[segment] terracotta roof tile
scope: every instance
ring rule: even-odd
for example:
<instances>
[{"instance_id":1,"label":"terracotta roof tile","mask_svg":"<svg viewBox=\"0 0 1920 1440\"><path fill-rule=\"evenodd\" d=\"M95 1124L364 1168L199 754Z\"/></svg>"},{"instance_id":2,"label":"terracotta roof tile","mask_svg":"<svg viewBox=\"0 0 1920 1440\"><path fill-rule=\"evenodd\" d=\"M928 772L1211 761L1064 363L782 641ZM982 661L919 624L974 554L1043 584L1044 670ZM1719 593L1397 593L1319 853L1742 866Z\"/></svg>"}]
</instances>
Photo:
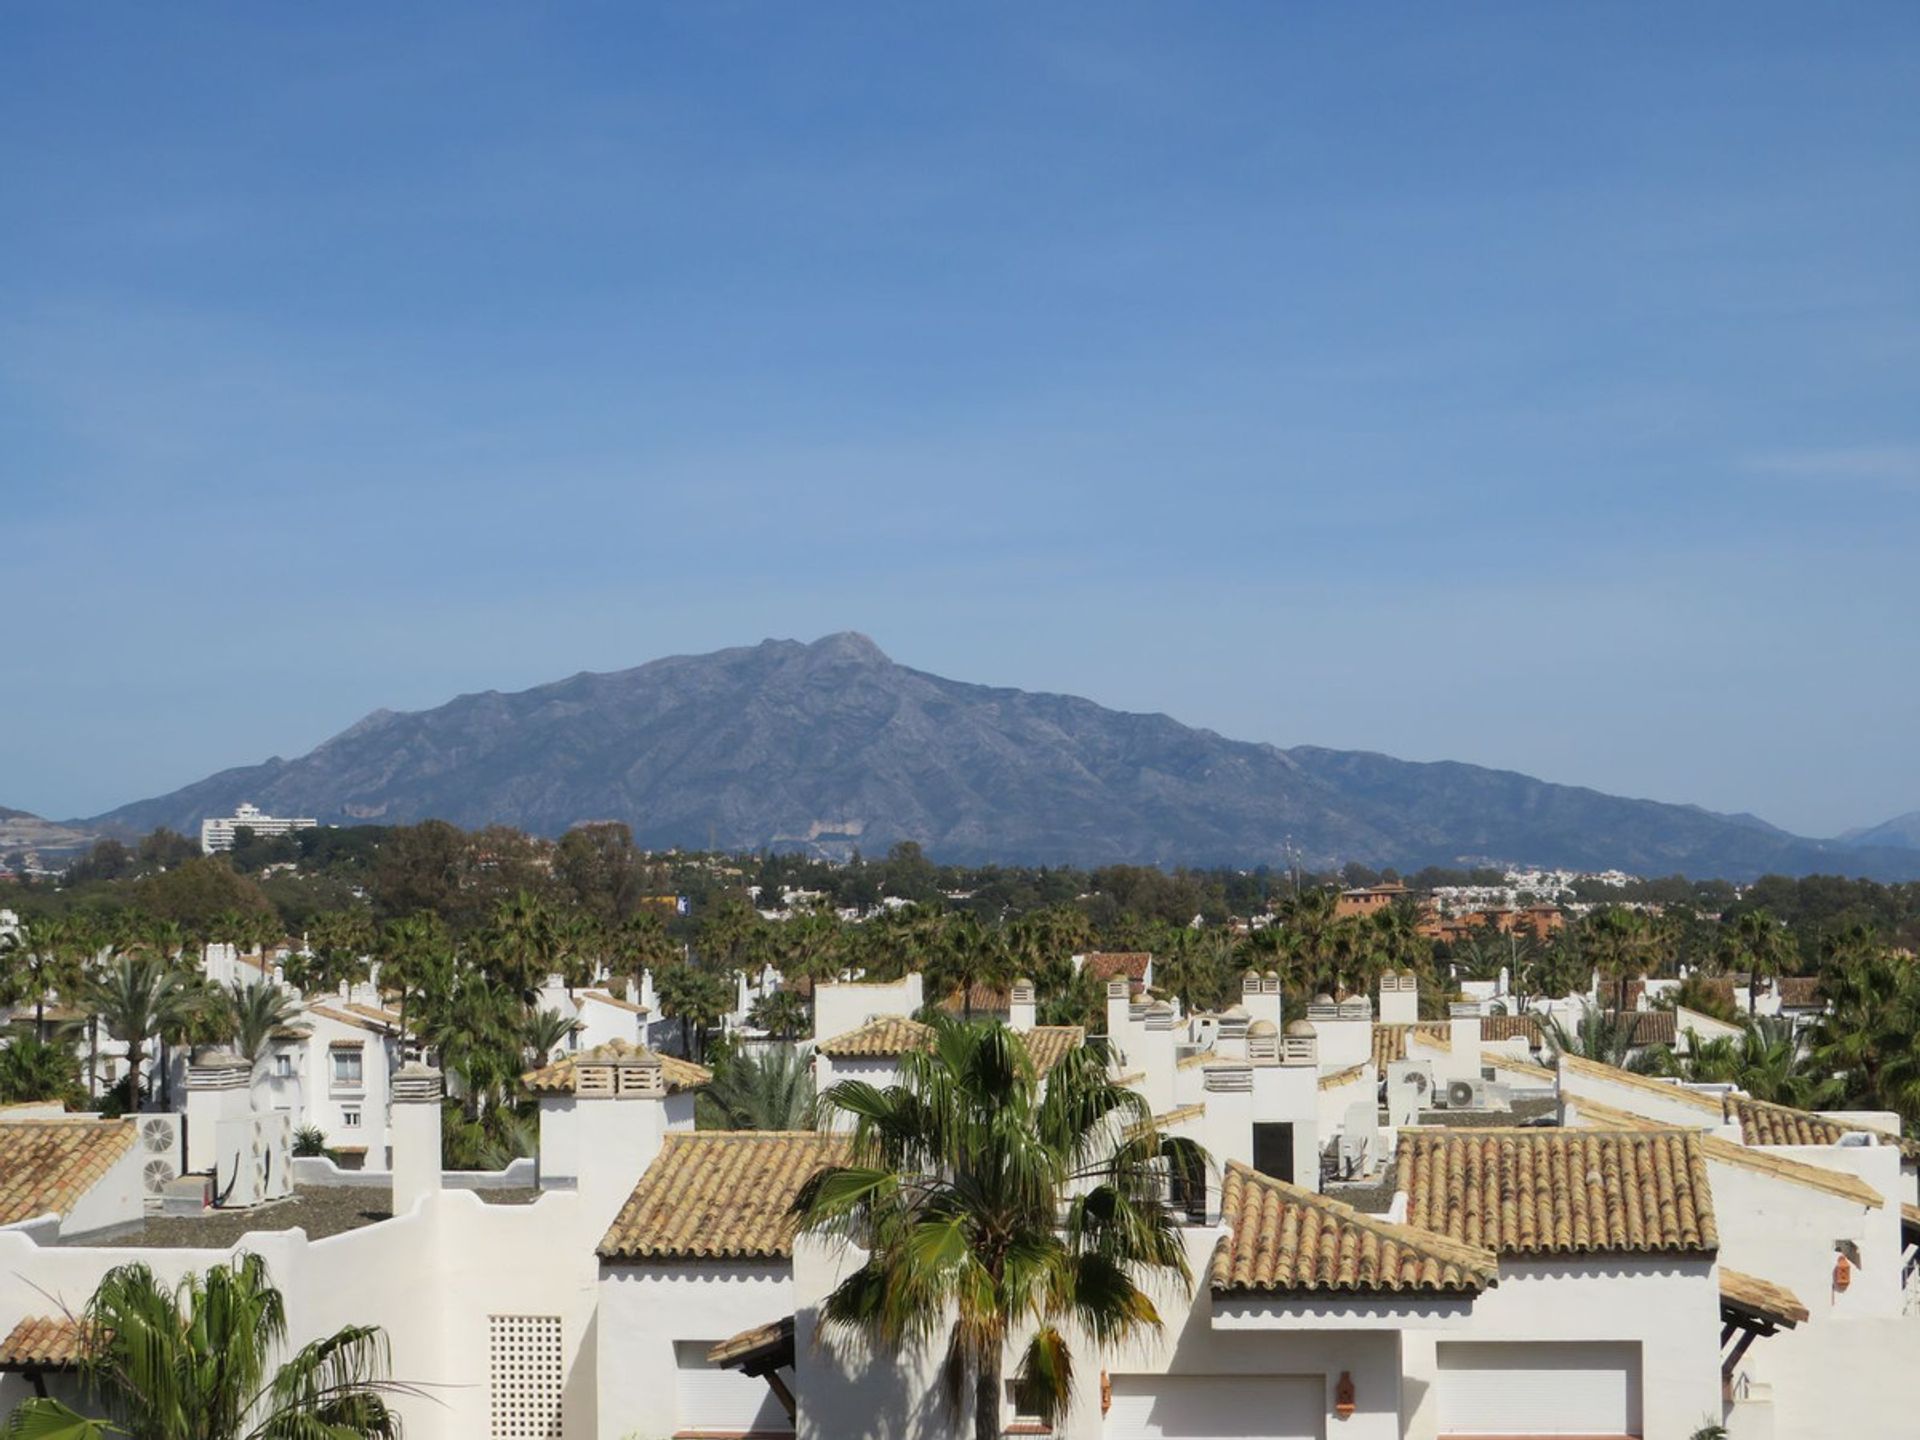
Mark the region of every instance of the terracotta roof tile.
<instances>
[{"instance_id":1,"label":"terracotta roof tile","mask_svg":"<svg viewBox=\"0 0 1920 1440\"><path fill-rule=\"evenodd\" d=\"M1363 1064L1346 1067L1341 1070L1321 1075L1318 1080L1318 1088L1322 1090L1331 1090L1358 1081L1365 1073L1367 1067Z\"/></svg>"},{"instance_id":2,"label":"terracotta roof tile","mask_svg":"<svg viewBox=\"0 0 1920 1440\"><path fill-rule=\"evenodd\" d=\"M1123 977L1133 981L1144 981L1151 958L1149 952L1095 952L1087 955L1083 963L1083 971L1102 981Z\"/></svg>"},{"instance_id":3,"label":"terracotta roof tile","mask_svg":"<svg viewBox=\"0 0 1920 1440\"><path fill-rule=\"evenodd\" d=\"M1204 1116L1206 1107L1203 1102L1177 1107L1169 1111L1153 1116L1153 1122L1156 1127L1164 1129Z\"/></svg>"},{"instance_id":4,"label":"terracotta roof tile","mask_svg":"<svg viewBox=\"0 0 1920 1440\"><path fill-rule=\"evenodd\" d=\"M18 1322L0 1343L0 1370L77 1368L83 1353L83 1331L79 1322L65 1316L51 1317L26 1317Z\"/></svg>"},{"instance_id":5,"label":"terracotta roof tile","mask_svg":"<svg viewBox=\"0 0 1920 1440\"><path fill-rule=\"evenodd\" d=\"M665 1083L670 1091L681 1091L699 1088L711 1082L714 1073L708 1068L677 1057L656 1052L647 1047L616 1039L592 1049L563 1057L522 1075L522 1082L532 1094L570 1093L574 1088L574 1065L581 1059L657 1058L661 1061Z\"/></svg>"},{"instance_id":6,"label":"terracotta roof tile","mask_svg":"<svg viewBox=\"0 0 1920 1440\"><path fill-rule=\"evenodd\" d=\"M1039 1075L1044 1076L1072 1051L1081 1048L1085 1042L1085 1030L1083 1026L1037 1026L1027 1031L1018 1032Z\"/></svg>"},{"instance_id":7,"label":"terracotta roof tile","mask_svg":"<svg viewBox=\"0 0 1920 1440\"><path fill-rule=\"evenodd\" d=\"M1834 1145L1847 1133L1860 1132L1875 1136L1878 1143L1898 1146L1904 1159L1920 1160L1920 1143L1871 1126L1843 1121L1831 1117L1730 1093L1725 1098L1725 1117L1740 1124L1743 1138L1749 1146Z\"/></svg>"},{"instance_id":8,"label":"terracotta roof tile","mask_svg":"<svg viewBox=\"0 0 1920 1440\"><path fill-rule=\"evenodd\" d=\"M1516 1038L1525 1038L1530 1048L1538 1049L1543 1044L1543 1034L1537 1017L1530 1015L1495 1015L1481 1017L1481 1036L1484 1041L1495 1042L1507 1041Z\"/></svg>"},{"instance_id":9,"label":"terracotta roof tile","mask_svg":"<svg viewBox=\"0 0 1920 1440\"><path fill-rule=\"evenodd\" d=\"M1213 1062L1219 1058L1214 1049L1208 1048L1181 1057L1176 1063L1176 1069L1188 1069L1198 1067Z\"/></svg>"},{"instance_id":10,"label":"terracotta roof tile","mask_svg":"<svg viewBox=\"0 0 1920 1440\"><path fill-rule=\"evenodd\" d=\"M964 1014L970 1008L976 1014L1009 1011L1011 1004L1011 995L1008 989L977 983L970 986L964 996L958 987L938 1002L944 1012L957 1016Z\"/></svg>"},{"instance_id":11,"label":"terracotta roof tile","mask_svg":"<svg viewBox=\"0 0 1920 1440\"><path fill-rule=\"evenodd\" d=\"M358 1029L384 1033L397 1028L397 1017L392 1021L376 1018L377 1012L371 1012L365 1007L340 1007L318 1004L308 1004L308 1013L326 1018Z\"/></svg>"},{"instance_id":12,"label":"terracotta roof tile","mask_svg":"<svg viewBox=\"0 0 1920 1440\"><path fill-rule=\"evenodd\" d=\"M1540 1082L1557 1084L1558 1076L1554 1070L1534 1063L1503 1055L1498 1052L1485 1052L1482 1057L1484 1063L1496 1069L1525 1077Z\"/></svg>"},{"instance_id":13,"label":"terracotta roof tile","mask_svg":"<svg viewBox=\"0 0 1920 1440\"><path fill-rule=\"evenodd\" d=\"M621 1261L675 1258L790 1258L794 1224L788 1211L803 1184L820 1169L845 1161L846 1137L810 1132L695 1132L669 1132L659 1153L621 1209L597 1250L603 1259Z\"/></svg>"},{"instance_id":14,"label":"terracotta roof tile","mask_svg":"<svg viewBox=\"0 0 1920 1440\"><path fill-rule=\"evenodd\" d=\"M1672 1010L1656 1011L1628 1011L1606 1010L1604 1014L1604 1022L1609 1028L1623 1023L1632 1025L1628 1044L1637 1047L1675 1044L1677 1037L1676 1017Z\"/></svg>"},{"instance_id":15,"label":"terracotta roof tile","mask_svg":"<svg viewBox=\"0 0 1920 1440\"><path fill-rule=\"evenodd\" d=\"M835 1059L850 1058L891 1058L926 1047L931 1041L933 1032L931 1027L904 1016L882 1016L871 1020L851 1031L820 1041L816 1047L817 1052Z\"/></svg>"},{"instance_id":16,"label":"terracotta roof tile","mask_svg":"<svg viewBox=\"0 0 1920 1440\"><path fill-rule=\"evenodd\" d=\"M1505 1254L1662 1252L1711 1254L1719 1243L1700 1135L1678 1130L1640 1132L1524 1129L1451 1130L1408 1128L1399 1132L1399 1188L1408 1195L1407 1223Z\"/></svg>"},{"instance_id":17,"label":"terracotta roof tile","mask_svg":"<svg viewBox=\"0 0 1920 1440\"><path fill-rule=\"evenodd\" d=\"M0 1122L0 1224L11 1224L49 1213L67 1214L84 1194L101 1180L132 1145L135 1137L133 1122L124 1120L107 1121L77 1118L20 1119Z\"/></svg>"},{"instance_id":18,"label":"terracotta roof tile","mask_svg":"<svg viewBox=\"0 0 1920 1440\"><path fill-rule=\"evenodd\" d=\"M1375 1023L1372 1034L1373 1058L1377 1070L1383 1075L1389 1062L1407 1058L1407 1040L1409 1032L1417 1032L1423 1042L1433 1047L1451 1050L1449 1025L1442 1023L1424 1023L1417 1025L1398 1023Z\"/></svg>"},{"instance_id":19,"label":"terracotta roof tile","mask_svg":"<svg viewBox=\"0 0 1920 1440\"><path fill-rule=\"evenodd\" d=\"M893 1058L931 1045L933 1028L904 1016L882 1016L853 1030L817 1043L817 1051L834 1059L861 1058ZM1036 1026L1030 1030L1015 1032L1026 1047L1038 1073L1044 1076L1069 1052L1085 1044L1085 1031L1083 1026Z\"/></svg>"},{"instance_id":20,"label":"terracotta roof tile","mask_svg":"<svg viewBox=\"0 0 1920 1440\"><path fill-rule=\"evenodd\" d=\"M1742 1310L1753 1312L1790 1328L1809 1319L1809 1311L1793 1292L1780 1285L1721 1266L1720 1272L1720 1289L1723 1303L1729 1303Z\"/></svg>"},{"instance_id":21,"label":"terracotta roof tile","mask_svg":"<svg viewBox=\"0 0 1920 1440\"><path fill-rule=\"evenodd\" d=\"M1856 1175L1772 1154L1763 1149L1702 1133L1702 1151L1710 1161L1729 1164L1839 1196L1870 1208L1880 1208L1885 1201L1873 1187ZM1674 1128L1655 1120L1575 1096L1578 1120L1584 1128L1659 1131Z\"/></svg>"},{"instance_id":22,"label":"terracotta roof tile","mask_svg":"<svg viewBox=\"0 0 1920 1440\"><path fill-rule=\"evenodd\" d=\"M643 1014L649 1013L646 1007L599 990L588 990L580 992L582 999L595 1001L630 1013Z\"/></svg>"},{"instance_id":23,"label":"terracotta roof tile","mask_svg":"<svg viewBox=\"0 0 1920 1440\"><path fill-rule=\"evenodd\" d=\"M1210 1267L1210 1286L1217 1293L1296 1293L1300 1292L1473 1294L1496 1282L1497 1260L1493 1253L1432 1232L1387 1221L1311 1191L1262 1175L1237 1162L1228 1165L1222 1188L1222 1218L1229 1231L1216 1248Z\"/></svg>"},{"instance_id":24,"label":"terracotta roof tile","mask_svg":"<svg viewBox=\"0 0 1920 1440\"><path fill-rule=\"evenodd\" d=\"M1642 1075L1611 1065L1564 1053L1558 1056L1558 1063L1562 1068L1651 1096L1656 1096L1685 1105L1717 1118L1721 1113L1720 1097Z\"/></svg>"}]
</instances>

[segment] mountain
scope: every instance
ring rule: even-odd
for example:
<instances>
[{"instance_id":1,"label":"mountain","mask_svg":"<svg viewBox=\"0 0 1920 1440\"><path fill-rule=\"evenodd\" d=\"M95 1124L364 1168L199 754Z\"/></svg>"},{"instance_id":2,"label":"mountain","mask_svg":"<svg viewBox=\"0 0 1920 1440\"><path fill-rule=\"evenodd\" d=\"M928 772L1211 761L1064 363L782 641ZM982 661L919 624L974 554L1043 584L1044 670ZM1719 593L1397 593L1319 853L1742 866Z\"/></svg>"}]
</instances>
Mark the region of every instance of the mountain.
<instances>
[{"instance_id":1,"label":"mountain","mask_svg":"<svg viewBox=\"0 0 1920 1440\"><path fill-rule=\"evenodd\" d=\"M1114 712L1085 699L956 682L895 664L864 636L840 633L810 644L784 641L662 660L613 674L584 673L523 692L467 694L428 712L376 712L303 757L225 771L169 795L124 806L90 823L140 831L162 824L190 833L202 818L250 800L272 814L317 816L323 823L409 822L435 816L468 827L499 821L551 836L586 820L625 820L642 845L880 852L906 838L948 861L1286 864L1290 843L1308 866L1352 860L1405 867L1493 859L1582 868L1739 877L1840 868L1885 876L1920 875L1920 854L1806 841L1749 818L1609 795L1459 763L1409 764L1383 755L1233 741L1160 715Z\"/></svg>"},{"instance_id":2,"label":"mountain","mask_svg":"<svg viewBox=\"0 0 1920 1440\"><path fill-rule=\"evenodd\" d=\"M0 865L13 869L17 862L31 858L50 868L59 868L69 858L90 845L96 837L86 827L56 824L30 812L0 806Z\"/></svg>"},{"instance_id":3,"label":"mountain","mask_svg":"<svg viewBox=\"0 0 1920 1440\"><path fill-rule=\"evenodd\" d=\"M1920 810L1915 810L1895 817L1879 825L1850 831L1839 837L1836 843L1852 848L1884 847L1920 851Z\"/></svg>"}]
</instances>

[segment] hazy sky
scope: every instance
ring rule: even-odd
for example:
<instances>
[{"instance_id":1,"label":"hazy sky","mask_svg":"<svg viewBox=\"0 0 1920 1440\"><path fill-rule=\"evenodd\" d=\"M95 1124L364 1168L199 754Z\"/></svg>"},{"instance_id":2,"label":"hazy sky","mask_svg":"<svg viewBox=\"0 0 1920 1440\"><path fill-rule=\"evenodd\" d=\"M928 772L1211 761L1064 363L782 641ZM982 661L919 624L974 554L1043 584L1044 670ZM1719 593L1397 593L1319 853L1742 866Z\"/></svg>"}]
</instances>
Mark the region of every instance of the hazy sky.
<instances>
[{"instance_id":1,"label":"hazy sky","mask_svg":"<svg viewBox=\"0 0 1920 1440\"><path fill-rule=\"evenodd\" d=\"M0 12L0 643L0 803L72 817L315 743L366 713L776 636L863 629L903 663L961 678L1078 693L1250 738L1469 760L1831 832L1920 805L1920 5L901 6L622 3L603 6L10 5Z\"/></svg>"}]
</instances>

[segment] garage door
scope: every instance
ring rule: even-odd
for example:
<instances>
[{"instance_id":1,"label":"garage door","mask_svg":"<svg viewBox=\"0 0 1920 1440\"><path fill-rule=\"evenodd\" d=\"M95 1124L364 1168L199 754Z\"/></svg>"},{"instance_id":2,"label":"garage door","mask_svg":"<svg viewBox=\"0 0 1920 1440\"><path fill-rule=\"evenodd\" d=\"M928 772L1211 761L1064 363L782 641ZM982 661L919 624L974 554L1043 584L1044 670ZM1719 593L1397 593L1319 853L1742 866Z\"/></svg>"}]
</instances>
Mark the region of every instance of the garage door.
<instances>
[{"instance_id":1,"label":"garage door","mask_svg":"<svg viewBox=\"0 0 1920 1440\"><path fill-rule=\"evenodd\" d=\"M1112 1402L1104 1427L1107 1440L1272 1440L1318 1440L1323 1435L1327 1384L1322 1376L1211 1376L1115 1375L1112 1381Z\"/></svg>"},{"instance_id":2,"label":"garage door","mask_svg":"<svg viewBox=\"0 0 1920 1440\"><path fill-rule=\"evenodd\" d=\"M1437 1347L1439 1432L1448 1436L1553 1435L1612 1436L1641 1434L1639 1346L1630 1343L1444 1342Z\"/></svg>"}]
</instances>

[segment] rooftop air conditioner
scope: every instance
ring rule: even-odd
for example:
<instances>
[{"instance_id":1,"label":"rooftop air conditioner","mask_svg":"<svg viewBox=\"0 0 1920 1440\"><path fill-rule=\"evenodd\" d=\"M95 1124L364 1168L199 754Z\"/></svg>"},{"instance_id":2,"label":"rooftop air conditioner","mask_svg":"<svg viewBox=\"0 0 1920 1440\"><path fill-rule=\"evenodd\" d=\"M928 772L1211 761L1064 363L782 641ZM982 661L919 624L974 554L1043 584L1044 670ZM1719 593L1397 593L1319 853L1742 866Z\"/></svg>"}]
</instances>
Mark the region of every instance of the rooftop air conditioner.
<instances>
[{"instance_id":1,"label":"rooftop air conditioner","mask_svg":"<svg viewBox=\"0 0 1920 1440\"><path fill-rule=\"evenodd\" d=\"M1488 1108L1488 1088L1485 1081L1454 1080L1446 1087L1445 1107L1453 1110L1482 1109Z\"/></svg>"},{"instance_id":2,"label":"rooftop air conditioner","mask_svg":"<svg viewBox=\"0 0 1920 1440\"><path fill-rule=\"evenodd\" d=\"M139 1120L136 1143L141 1156L141 1177L143 1208L149 1213L159 1213L163 1208L167 1187L181 1175L184 1166L183 1145L183 1119L178 1113L148 1115Z\"/></svg>"}]
</instances>

